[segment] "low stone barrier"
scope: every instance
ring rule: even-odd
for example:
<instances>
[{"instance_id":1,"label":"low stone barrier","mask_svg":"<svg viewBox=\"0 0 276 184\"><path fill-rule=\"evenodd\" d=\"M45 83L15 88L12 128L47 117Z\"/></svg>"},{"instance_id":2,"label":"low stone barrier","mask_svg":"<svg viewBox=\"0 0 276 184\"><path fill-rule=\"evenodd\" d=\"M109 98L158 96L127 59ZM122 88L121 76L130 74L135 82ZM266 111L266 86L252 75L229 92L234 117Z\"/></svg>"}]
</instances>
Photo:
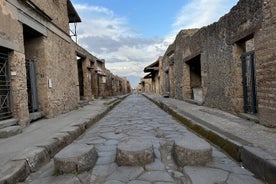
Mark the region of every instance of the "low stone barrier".
<instances>
[{"instance_id":1,"label":"low stone barrier","mask_svg":"<svg viewBox=\"0 0 276 184\"><path fill-rule=\"evenodd\" d=\"M94 167L95 164L97 159L97 153L95 147L92 145L81 144L77 143L74 143L66 147L57 154L56 154L54 158L54 162L55 168L59 174L68 173L77 173L89 170Z\"/></svg>"},{"instance_id":2,"label":"low stone barrier","mask_svg":"<svg viewBox=\"0 0 276 184\"><path fill-rule=\"evenodd\" d=\"M183 167L187 165L193 166L194 165L204 165L212 159L212 150L211 145L207 142L199 138L195 137L191 139L185 139L185 137L181 137L181 138L176 139L172 151L173 157L177 165L181 167Z\"/></svg>"},{"instance_id":3,"label":"low stone barrier","mask_svg":"<svg viewBox=\"0 0 276 184\"><path fill-rule=\"evenodd\" d=\"M133 138L122 141L118 144L116 156L116 161L119 166L142 166L150 163L154 161L154 152L152 143L148 140L139 138Z\"/></svg>"}]
</instances>

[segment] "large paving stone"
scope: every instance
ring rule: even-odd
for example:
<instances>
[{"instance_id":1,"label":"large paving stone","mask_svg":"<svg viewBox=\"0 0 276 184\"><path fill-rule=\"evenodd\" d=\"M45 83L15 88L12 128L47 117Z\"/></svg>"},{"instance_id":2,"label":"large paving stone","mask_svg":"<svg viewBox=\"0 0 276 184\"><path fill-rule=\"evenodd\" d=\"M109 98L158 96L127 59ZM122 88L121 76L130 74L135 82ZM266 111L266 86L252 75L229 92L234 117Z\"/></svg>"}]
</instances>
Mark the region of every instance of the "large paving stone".
<instances>
[{"instance_id":1,"label":"large paving stone","mask_svg":"<svg viewBox=\"0 0 276 184\"><path fill-rule=\"evenodd\" d=\"M163 171L148 171L150 172L146 172L141 175L138 179L141 180L152 182L172 182L173 184L174 180L173 179L167 172Z\"/></svg>"},{"instance_id":2,"label":"large paving stone","mask_svg":"<svg viewBox=\"0 0 276 184\"><path fill-rule=\"evenodd\" d=\"M97 153L95 148L91 145L73 143L62 150L54 157L54 163L56 170L60 173L83 172L82 171L90 170L95 164L97 159Z\"/></svg>"},{"instance_id":3,"label":"large paving stone","mask_svg":"<svg viewBox=\"0 0 276 184\"><path fill-rule=\"evenodd\" d=\"M210 144L203 140L194 136L190 137L183 137L175 140L172 153L173 153L173 157L176 162L176 164L182 167L188 165L204 165L212 159L212 149Z\"/></svg>"},{"instance_id":4,"label":"large paving stone","mask_svg":"<svg viewBox=\"0 0 276 184\"><path fill-rule=\"evenodd\" d=\"M150 141L145 139L136 138L132 138L123 141L118 144L116 157L116 161L118 165L123 166L121 165L128 166L140 166L148 164L154 161L154 154L153 147Z\"/></svg>"},{"instance_id":5,"label":"large paving stone","mask_svg":"<svg viewBox=\"0 0 276 184\"><path fill-rule=\"evenodd\" d=\"M223 170L211 168L203 167L190 166L186 166L185 168L184 166L183 172L189 176L193 184L207 184L222 183L226 183L229 173Z\"/></svg>"},{"instance_id":6,"label":"large paving stone","mask_svg":"<svg viewBox=\"0 0 276 184\"><path fill-rule=\"evenodd\" d=\"M114 180L118 181L125 182L131 181L135 179L143 173L144 169L141 167L135 167L125 166L121 166L123 167L119 167L107 178L107 182L109 180Z\"/></svg>"}]
</instances>

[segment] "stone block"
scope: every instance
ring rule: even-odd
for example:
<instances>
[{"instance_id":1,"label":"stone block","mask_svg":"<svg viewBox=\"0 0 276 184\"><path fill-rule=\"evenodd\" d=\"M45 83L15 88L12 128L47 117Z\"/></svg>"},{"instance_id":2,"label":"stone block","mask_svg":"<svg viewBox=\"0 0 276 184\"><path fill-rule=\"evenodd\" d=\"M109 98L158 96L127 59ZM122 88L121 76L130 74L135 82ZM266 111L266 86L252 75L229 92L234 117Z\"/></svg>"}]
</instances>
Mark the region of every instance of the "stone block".
<instances>
[{"instance_id":1,"label":"stone block","mask_svg":"<svg viewBox=\"0 0 276 184\"><path fill-rule=\"evenodd\" d=\"M33 172L37 171L44 163L49 162L50 158L50 157L46 149L41 147L30 147L23 150L23 152L16 156L13 160L26 160L28 165L29 165L30 171Z\"/></svg>"},{"instance_id":2,"label":"stone block","mask_svg":"<svg viewBox=\"0 0 276 184\"><path fill-rule=\"evenodd\" d=\"M106 179L109 180L113 180L120 181L126 183L133 180L142 174L144 171L143 167L135 167L125 166L121 166L123 167L119 167Z\"/></svg>"},{"instance_id":3,"label":"stone block","mask_svg":"<svg viewBox=\"0 0 276 184\"><path fill-rule=\"evenodd\" d=\"M17 125L18 121L17 119L10 119L6 120L0 121L0 129L5 128L11 126Z\"/></svg>"},{"instance_id":4,"label":"stone block","mask_svg":"<svg viewBox=\"0 0 276 184\"><path fill-rule=\"evenodd\" d=\"M95 147L91 145L87 145L83 144L74 143L61 150L54 158L54 162L55 168L58 172L62 174L65 173L80 172L84 171L89 170L95 165L97 158L97 153Z\"/></svg>"},{"instance_id":5,"label":"stone block","mask_svg":"<svg viewBox=\"0 0 276 184\"><path fill-rule=\"evenodd\" d=\"M19 126L11 126L9 127L5 127L7 128L0 129L0 138L6 138L22 133L22 128Z\"/></svg>"},{"instance_id":6,"label":"stone block","mask_svg":"<svg viewBox=\"0 0 276 184\"><path fill-rule=\"evenodd\" d=\"M148 172L144 172L141 176L140 175L138 179L141 180L148 181L153 183L154 182L164 182L168 183L172 182L173 184L174 180L173 179L167 172L163 171L150 171Z\"/></svg>"},{"instance_id":7,"label":"stone block","mask_svg":"<svg viewBox=\"0 0 276 184\"><path fill-rule=\"evenodd\" d=\"M133 138L131 139L127 139L119 143L117 148L116 159L117 164L121 166L123 165L126 166L142 166L150 163L154 161L154 155L153 146L151 142L149 140L137 138Z\"/></svg>"},{"instance_id":8,"label":"stone block","mask_svg":"<svg viewBox=\"0 0 276 184\"><path fill-rule=\"evenodd\" d=\"M20 160L18 161L10 161L6 163L0 169L0 184L14 184L18 182L19 181L23 181L26 179L30 172L28 165L26 160Z\"/></svg>"},{"instance_id":9,"label":"stone block","mask_svg":"<svg viewBox=\"0 0 276 184\"><path fill-rule=\"evenodd\" d=\"M257 176L264 179L266 182L270 183L274 183L276 180L276 166L275 157L274 157L269 154L258 148L251 147L247 146L244 146L241 152L241 155L242 163L244 167L252 172Z\"/></svg>"},{"instance_id":10,"label":"stone block","mask_svg":"<svg viewBox=\"0 0 276 184\"><path fill-rule=\"evenodd\" d=\"M192 137L186 137L180 138L175 140L175 143L173 147L173 152L172 150L173 157L176 162L176 164L180 166L181 167L188 165L204 165L212 159L212 149L210 144L203 140L194 136Z\"/></svg>"},{"instance_id":11,"label":"stone block","mask_svg":"<svg viewBox=\"0 0 276 184\"><path fill-rule=\"evenodd\" d=\"M225 171L220 169L204 167L186 166L185 168L184 166L183 172L189 176L191 181L191 183L198 184L207 184L222 183L226 183L226 181L229 175L229 173Z\"/></svg>"}]
</instances>

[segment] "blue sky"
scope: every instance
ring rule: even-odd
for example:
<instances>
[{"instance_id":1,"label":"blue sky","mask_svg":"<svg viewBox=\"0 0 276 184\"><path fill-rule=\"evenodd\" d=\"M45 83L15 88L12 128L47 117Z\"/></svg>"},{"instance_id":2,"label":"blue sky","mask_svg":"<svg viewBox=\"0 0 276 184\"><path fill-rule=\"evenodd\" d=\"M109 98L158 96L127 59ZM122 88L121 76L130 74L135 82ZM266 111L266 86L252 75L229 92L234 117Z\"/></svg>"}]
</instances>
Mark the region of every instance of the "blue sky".
<instances>
[{"instance_id":1,"label":"blue sky","mask_svg":"<svg viewBox=\"0 0 276 184\"><path fill-rule=\"evenodd\" d=\"M210 24L216 21L225 14L239 1L237 0L71 0L82 20L77 26L78 38L78 43L89 51L95 56L106 60L106 66L113 73L120 76L126 76L131 81L131 85L134 86L138 84L140 78L144 76L143 68L155 61L158 57L163 55L169 44L172 43L176 35L181 29L194 28L199 28Z\"/></svg>"}]
</instances>

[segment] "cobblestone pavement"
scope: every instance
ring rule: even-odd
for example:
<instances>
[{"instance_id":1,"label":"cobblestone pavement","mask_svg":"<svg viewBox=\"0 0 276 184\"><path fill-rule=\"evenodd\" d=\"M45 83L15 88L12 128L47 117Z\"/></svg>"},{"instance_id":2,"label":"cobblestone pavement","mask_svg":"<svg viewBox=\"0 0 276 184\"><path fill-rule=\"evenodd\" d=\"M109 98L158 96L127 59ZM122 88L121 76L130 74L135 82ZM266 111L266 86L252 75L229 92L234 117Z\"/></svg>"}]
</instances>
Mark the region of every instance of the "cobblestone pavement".
<instances>
[{"instance_id":1,"label":"cobblestone pavement","mask_svg":"<svg viewBox=\"0 0 276 184\"><path fill-rule=\"evenodd\" d=\"M55 172L53 160L48 164L32 175L23 183L26 184L50 184L54 183L79 184L84 183L107 184L170 184L174 183L193 184L258 184L263 182L255 178L253 174L243 168L237 163L217 149L212 146L212 160L205 165L201 166L188 166L180 167L174 162L172 150L175 140L180 138L186 140L200 139L189 131L165 112L160 109L144 97L138 94L132 94L123 101L102 119L88 130L85 134L75 141L81 144L94 145L98 153L98 158L95 167L88 172L59 175ZM130 138L144 142L149 142L153 145L154 155L154 162L141 166L119 166L116 162L116 151L119 143Z\"/></svg>"}]
</instances>

